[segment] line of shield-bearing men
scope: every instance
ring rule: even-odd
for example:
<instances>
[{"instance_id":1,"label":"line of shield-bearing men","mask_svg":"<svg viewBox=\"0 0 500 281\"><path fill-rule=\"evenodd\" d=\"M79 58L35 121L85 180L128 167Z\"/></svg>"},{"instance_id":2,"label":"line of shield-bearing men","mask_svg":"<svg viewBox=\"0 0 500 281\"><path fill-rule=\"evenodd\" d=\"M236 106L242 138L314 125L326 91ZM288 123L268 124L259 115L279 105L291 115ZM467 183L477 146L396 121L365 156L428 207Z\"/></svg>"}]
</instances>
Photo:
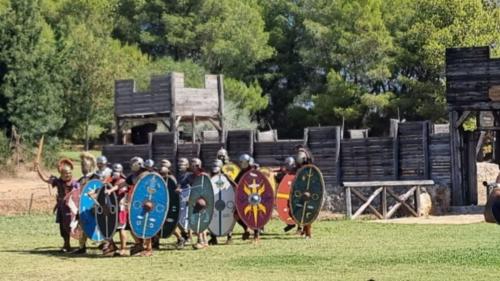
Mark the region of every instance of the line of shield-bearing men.
<instances>
[{"instance_id":1,"label":"line of shield-bearing men","mask_svg":"<svg viewBox=\"0 0 500 281\"><path fill-rule=\"evenodd\" d=\"M287 157L282 167L278 169L261 168L247 153L239 157L239 165L230 162L227 150L221 148L211 166L210 175L215 195L215 204L199 198L191 204L183 191L192 188L197 177L208 176L203 170L201 160L197 158L190 159L180 158L177 164L177 174L172 173L170 160L163 159L157 169L151 159L145 161L139 157L133 157L130 161L131 174L125 177L122 164L116 163L109 167L105 156L96 157L84 151L80 156L83 177L77 180L72 178L73 163L68 159L61 159L58 164L59 177L53 175L47 176L37 163L34 167L42 180L57 188L57 202L54 209L61 236L64 241L61 251L76 254L85 254L87 238L104 241L99 245L105 256L122 255L133 255L150 256L155 248L159 248L159 237L165 238L173 234L177 239L176 248L181 250L191 239L192 234L196 234L197 242L192 244L194 249L202 249L218 243L217 236L227 236L227 243L231 243L233 226L237 223L243 228L242 240L249 240L252 230L255 243L264 231L264 226L269 220L275 203L280 219L287 224L283 230L287 232L297 227L297 233L306 238L311 238L311 225L318 214L323 202L324 185L321 173L312 163L312 157L309 151L301 146L297 146L295 157ZM176 213L177 218L173 220L164 219L163 228L155 236L147 237L130 227L131 198L138 183L146 175L152 173L161 176L166 184L170 178L175 183L174 187L168 186L178 198L180 210ZM92 230L86 231L82 224L81 207L82 190L94 179L105 183L103 192L106 196L113 195L116 201L117 221L110 237L96 239ZM210 223L205 229L193 230L189 222L188 208L202 210L211 204ZM315 169L319 178L314 189L311 183L311 169L298 175L302 168L309 167ZM130 231L135 242L128 252L126 230ZM84 194L95 202L94 206L98 206L97 195L100 190ZM73 251L70 246L70 236L79 240L79 247ZM272 200L266 203L265 190L272 187ZM146 212L150 211L153 207L150 201L139 206ZM116 229L119 233L120 243L119 248L113 241L113 235ZM169 221L176 224L166 233L162 233ZM297 177L297 184L295 195L290 193L292 184ZM231 191L229 200L222 195L224 191ZM292 197L298 197L294 205L290 204ZM198 228L203 219L200 215L197 222ZM99 230L95 220L92 228ZM93 218L97 220L96 212L93 208ZM227 215L228 207L233 216ZM226 187L220 179L225 179ZM313 200L319 202L314 207ZM244 205L240 210L237 204ZM168 212L175 206L172 203ZM262 181L256 185L256 179ZM148 222L144 221L144 230Z\"/></svg>"}]
</instances>

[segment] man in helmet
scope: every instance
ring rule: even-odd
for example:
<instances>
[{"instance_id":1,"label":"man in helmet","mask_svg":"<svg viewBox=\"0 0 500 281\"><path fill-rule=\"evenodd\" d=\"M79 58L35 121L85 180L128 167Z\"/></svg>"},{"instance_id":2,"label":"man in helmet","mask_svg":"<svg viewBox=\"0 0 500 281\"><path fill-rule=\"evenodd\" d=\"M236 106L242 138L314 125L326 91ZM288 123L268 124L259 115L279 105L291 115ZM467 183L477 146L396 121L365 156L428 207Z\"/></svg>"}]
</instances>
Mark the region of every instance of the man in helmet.
<instances>
[{"instance_id":1,"label":"man in helmet","mask_svg":"<svg viewBox=\"0 0 500 281\"><path fill-rule=\"evenodd\" d=\"M296 170L297 170L306 165L311 164L312 164L313 160L312 156L309 150L302 146L303 145L298 145L296 148L295 163L296 161ZM310 239L312 236L312 225L310 224L308 225L304 225L302 230L301 235L305 235L305 239Z\"/></svg>"},{"instance_id":2,"label":"man in helmet","mask_svg":"<svg viewBox=\"0 0 500 281\"><path fill-rule=\"evenodd\" d=\"M184 207L182 206L186 206L189 199L189 192L184 191L192 186L190 181L192 173L189 170L189 160L186 158L178 158L177 169L178 170L177 177L177 186L176 193L180 194L181 206L181 214ZM185 242L191 241L191 235L189 230L188 225L187 217L181 217L178 224L184 240L183 244L178 244L177 247L179 249L184 247Z\"/></svg>"},{"instance_id":3,"label":"man in helmet","mask_svg":"<svg viewBox=\"0 0 500 281\"><path fill-rule=\"evenodd\" d=\"M85 186L88 181L95 179L99 179L103 180L102 176L99 174L99 170L96 170L96 160L95 156L88 152L81 152L80 157L82 176L77 180L82 188ZM75 254L86 254L86 243L88 239L84 231L82 234L79 240L79 248L75 251L71 253ZM101 160L101 164L97 164L97 167L102 166L102 158ZM90 195L95 197L95 193ZM103 157L105 161L106 159L104 156L100 156Z\"/></svg>"},{"instance_id":4,"label":"man in helmet","mask_svg":"<svg viewBox=\"0 0 500 281\"><path fill-rule=\"evenodd\" d=\"M191 187L196 177L201 176L204 172L204 171L202 167L202 163L200 159L195 157L191 159L190 164L191 172L190 183ZM194 250L195 249L202 249L207 247L208 246L207 235L206 231L202 231L204 232L196 233L197 237L197 243L193 245Z\"/></svg>"},{"instance_id":5,"label":"man in helmet","mask_svg":"<svg viewBox=\"0 0 500 281\"><path fill-rule=\"evenodd\" d=\"M41 180L57 188L56 218L56 222L59 226L60 235L63 239L63 246L61 252L65 253L71 251L70 240L70 224L71 220L70 213L70 209L65 202L65 197L72 191L79 188L79 183L72 178L73 163L68 159L61 159L58 164L58 171L60 175L59 177L52 175L47 177L40 168L38 163L35 163L35 168Z\"/></svg>"},{"instance_id":6,"label":"man in helmet","mask_svg":"<svg viewBox=\"0 0 500 281\"><path fill-rule=\"evenodd\" d=\"M228 164L230 161L229 156L227 150L222 147L217 151L217 159L221 160L222 161L222 165Z\"/></svg>"},{"instance_id":7,"label":"man in helmet","mask_svg":"<svg viewBox=\"0 0 500 281\"><path fill-rule=\"evenodd\" d=\"M223 165L223 161L218 158L219 159L214 160L212 164L210 177L213 177L217 175L223 174L222 169ZM213 235L215 234L210 234L210 239L208 242L209 245L217 245L218 243L217 236ZM226 244L231 244L232 242L232 231L228 233L227 238Z\"/></svg>"},{"instance_id":8,"label":"man in helmet","mask_svg":"<svg viewBox=\"0 0 500 281\"><path fill-rule=\"evenodd\" d=\"M254 164L254 160L253 159L250 155L246 154L242 154L239 158L239 163L240 171L236 177L234 181L238 184L244 174L248 171L256 168ZM246 224L240 219L238 214L236 210L235 211L235 217L238 224L242 227L244 231L242 235L242 240L248 240L250 237L250 232ZM258 237L258 230L254 231L254 238L257 239Z\"/></svg>"},{"instance_id":9,"label":"man in helmet","mask_svg":"<svg viewBox=\"0 0 500 281\"><path fill-rule=\"evenodd\" d=\"M107 166L108 164L107 158L103 155L98 157L97 158L97 168L98 168L96 173L99 177L99 179L103 180L111 176L112 172L112 170Z\"/></svg>"},{"instance_id":10,"label":"man in helmet","mask_svg":"<svg viewBox=\"0 0 500 281\"><path fill-rule=\"evenodd\" d=\"M170 171L171 166L171 162L166 159L162 159L160 165L161 163L160 171L159 169L159 173L167 183L169 177L173 178L176 183L178 183L177 182ZM182 237L181 231L178 226L174 231L173 233L177 240L176 247L178 249L182 249L185 245L185 241L184 237ZM175 192L177 188L177 186L168 186L168 188L173 188ZM159 242L159 237L160 233L158 235L158 240Z\"/></svg>"},{"instance_id":11,"label":"man in helmet","mask_svg":"<svg viewBox=\"0 0 500 281\"><path fill-rule=\"evenodd\" d=\"M145 168L150 172L156 172L156 170L154 166L154 161L151 159L147 159L144 163Z\"/></svg>"},{"instance_id":12,"label":"man in helmet","mask_svg":"<svg viewBox=\"0 0 500 281\"><path fill-rule=\"evenodd\" d=\"M119 163L115 163L112 167L112 174L107 185L106 194L111 195L109 194L115 193L117 197L118 205L119 203L118 220L118 224L117 229L119 230L120 242L120 250L119 252L120 256L124 256L126 253L126 243L127 239L126 232L126 228L128 217L128 203L127 198L128 190L128 186L126 183L126 178L123 172L123 166ZM116 250L116 246L112 238L110 240L107 248L103 248L103 255L108 256L112 256Z\"/></svg>"},{"instance_id":13,"label":"man in helmet","mask_svg":"<svg viewBox=\"0 0 500 281\"><path fill-rule=\"evenodd\" d=\"M128 194L128 201L130 201L130 197L132 194L136 184L139 179L141 178L142 174L148 172L144 165L144 160L140 157L135 156L130 161L130 167L132 172L126 179L126 183L129 187ZM135 255L139 254L143 256L151 256L153 251L151 239L141 239L137 237L132 233L132 237L133 237L135 241L135 245L130 249L130 255Z\"/></svg>"},{"instance_id":14,"label":"man in helmet","mask_svg":"<svg viewBox=\"0 0 500 281\"><path fill-rule=\"evenodd\" d=\"M295 158L290 156L286 158L276 177L277 178L277 182L281 182L281 181L285 175L290 174L295 174L296 172L296 165ZM296 226L295 224L289 224L283 228L284 232L288 232ZM297 231L301 232L301 228L299 225ZM291 213L291 210L289 210L289 213Z\"/></svg>"}]
</instances>

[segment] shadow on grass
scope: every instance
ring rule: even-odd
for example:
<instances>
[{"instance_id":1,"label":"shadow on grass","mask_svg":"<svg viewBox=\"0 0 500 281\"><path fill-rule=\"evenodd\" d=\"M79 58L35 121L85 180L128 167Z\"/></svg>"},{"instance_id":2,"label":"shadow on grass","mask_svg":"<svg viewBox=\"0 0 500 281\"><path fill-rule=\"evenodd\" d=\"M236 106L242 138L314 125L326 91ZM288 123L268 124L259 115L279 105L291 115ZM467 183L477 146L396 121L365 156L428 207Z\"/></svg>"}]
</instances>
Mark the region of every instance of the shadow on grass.
<instances>
[{"instance_id":1,"label":"shadow on grass","mask_svg":"<svg viewBox=\"0 0 500 281\"><path fill-rule=\"evenodd\" d=\"M74 254L70 252L62 252L60 249L51 247L39 247L39 248L19 250L4 250L0 251L4 253L14 253L28 255L35 255L55 257L63 259L86 258L105 258L107 257L97 254L93 253L97 251L97 247L95 250L91 249L91 253L81 254ZM72 248L73 251L77 248ZM89 251L89 248L86 249Z\"/></svg>"}]
</instances>

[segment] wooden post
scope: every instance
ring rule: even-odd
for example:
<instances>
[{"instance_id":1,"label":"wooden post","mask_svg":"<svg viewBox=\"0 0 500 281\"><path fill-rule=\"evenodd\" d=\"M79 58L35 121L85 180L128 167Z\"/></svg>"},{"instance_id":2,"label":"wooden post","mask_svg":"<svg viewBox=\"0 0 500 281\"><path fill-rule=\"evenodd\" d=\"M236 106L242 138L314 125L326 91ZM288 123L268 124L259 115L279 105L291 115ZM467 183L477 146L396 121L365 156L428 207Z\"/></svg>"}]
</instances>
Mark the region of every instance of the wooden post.
<instances>
[{"instance_id":1,"label":"wooden post","mask_svg":"<svg viewBox=\"0 0 500 281\"><path fill-rule=\"evenodd\" d=\"M465 174L467 178L466 186L467 204L472 204L476 205L478 200L477 189L477 180L476 149L475 136L473 132L467 132L466 136L467 136L466 150L467 152L466 160L467 160L466 166L466 170Z\"/></svg>"},{"instance_id":2,"label":"wooden post","mask_svg":"<svg viewBox=\"0 0 500 281\"><path fill-rule=\"evenodd\" d=\"M393 176L394 180L398 180L399 178L399 136L398 123L394 121L392 130L393 134L393 171L394 175Z\"/></svg>"},{"instance_id":3,"label":"wooden post","mask_svg":"<svg viewBox=\"0 0 500 281\"><path fill-rule=\"evenodd\" d=\"M341 167L341 163L340 159L341 153L341 141L342 139L340 126L339 128L337 125L336 130L336 152L335 159L336 179L336 184L337 186L341 186L342 181L342 177L341 172L342 174Z\"/></svg>"},{"instance_id":4,"label":"wooden post","mask_svg":"<svg viewBox=\"0 0 500 281\"><path fill-rule=\"evenodd\" d=\"M196 123L195 118L196 118L194 114L192 116L192 144L195 144L196 140L196 126L195 128Z\"/></svg>"},{"instance_id":5,"label":"wooden post","mask_svg":"<svg viewBox=\"0 0 500 281\"><path fill-rule=\"evenodd\" d=\"M175 73L171 71L170 76L170 90L171 100L170 109L171 107L170 114L170 124L171 132L172 132L174 136L173 141L174 139L173 150L173 161L172 165L173 167L177 167L177 155L178 133L178 129L176 109L176 98L175 77ZM174 168L174 172L175 170L177 168Z\"/></svg>"},{"instance_id":6,"label":"wooden post","mask_svg":"<svg viewBox=\"0 0 500 281\"><path fill-rule=\"evenodd\" d=\"M449 113L450 127L450 138L451 166L452 196L452 205L457 206L464 205L464 200L462 192L462 174L461 169L460 134L460 129L456 125L458 117L458 111L452 111Z\"/></svg>"},{"instance_id":7,"label":"wooden post","mask_svg":"<svg viewBox=\"0 0 500 281\"><path fill-rule=\"evenodd\" d=\"M351 193L351 187L347 186L345 187L345 191L346 209L346 213L347 219L352 219L352 210Z\"/></svg>"},{"instance_id":8,"label":"wooden post","mask_svg":"<svg viewBox=\"0 0 500 281\"><path fill-rule=\"evenodd\" d=\"M429 121L427 121L422 123L422 139L423 155L424 165L423 170L424 178L426 179L430 179L431 175L430 176L431 169L429 153L429 128L430 124Z\"/></svg>"},{"instance_id":9,"label":"wooden post","mask_svg":"<svg viewBox=\"0 0 500 281\"><path fill-rule=\"evenodd\" d=\"M31 192L30 203L29 201L28 215L32 214L31 213L32 206L34 194L32 193Z\"/></svg>"},{"instance_id":10,"label":"wooden post","mask_svg":"<svg viewBox=\"0 0 500 281\"><path fill-rule=\"evenodd\" d=\"M303 144L306 148L308 144L309 133L309 129L307 128L304 129L303 142Z\"/></svg>"},{"instance_id":11,"label":"wooden post","mask_svg":"<svg viewBox=\"0 0 500 281\"><path fill-rule=\"evenodd\" d=\"M382 203L381 201L382 214L385 220L387 217L387 187L384 186L382 192L381 199Z\"/></svg>"},{"instance_id":12,"label":"wooden post","mask_svg":"<svg viewBox=\"0 0 500 281\"><path fill-rule=\"evenodd\" d=\"M420 186L417 186L414 194L415 210L419 217L421 214L421 204L420 200L421 188Z\"/></svg>"},{"instance_id":13,"label":"wooden post","mask_svg":"<svg viewBox=\"0 0 500 281\"><path fill-rule=\"evenodd\" d=\"M224 115L224 92L223 75L219 75L217 76L218 82L218 94L219 108L219 112L220 132L220 136L219 138L221 143L225 143L225 136Z\"/></svg>"}]
</instances>

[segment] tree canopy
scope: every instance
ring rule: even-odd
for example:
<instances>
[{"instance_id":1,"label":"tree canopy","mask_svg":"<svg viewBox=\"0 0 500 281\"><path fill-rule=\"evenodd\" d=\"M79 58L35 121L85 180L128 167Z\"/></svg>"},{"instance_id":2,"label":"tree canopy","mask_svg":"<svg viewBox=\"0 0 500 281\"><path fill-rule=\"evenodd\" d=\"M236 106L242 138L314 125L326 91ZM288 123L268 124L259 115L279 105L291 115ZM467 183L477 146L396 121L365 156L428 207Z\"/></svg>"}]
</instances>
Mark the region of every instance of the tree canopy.
<instances>
[{"instance_id":1,"label":"tree canopy","mask_svg":"<svg viewBox=\"0 0 500 281\"><path fill-rule=\"evenodd\" d=\"M491 45L496 55L500 54L500 5L492 0L396 0L392 1L374 0L123 0L0 0L0 126L5 130L15 124L26 140L34 140L41 134L78 141L98 138L113 127L114 79L137 79L139 87L146 87L151 75L176 71L186 73L186 84L200 87L204 73L224 74L227 109L236 120L227 120L232 126L271 128L278 130L281 137L300 137L304 126L337 125L344 121L348 128L371 127L374 134L383 134L388 127L388 119L400 116L409 120L446 121L444 57L446 48Z\"/></svg>"}]
</instances>

